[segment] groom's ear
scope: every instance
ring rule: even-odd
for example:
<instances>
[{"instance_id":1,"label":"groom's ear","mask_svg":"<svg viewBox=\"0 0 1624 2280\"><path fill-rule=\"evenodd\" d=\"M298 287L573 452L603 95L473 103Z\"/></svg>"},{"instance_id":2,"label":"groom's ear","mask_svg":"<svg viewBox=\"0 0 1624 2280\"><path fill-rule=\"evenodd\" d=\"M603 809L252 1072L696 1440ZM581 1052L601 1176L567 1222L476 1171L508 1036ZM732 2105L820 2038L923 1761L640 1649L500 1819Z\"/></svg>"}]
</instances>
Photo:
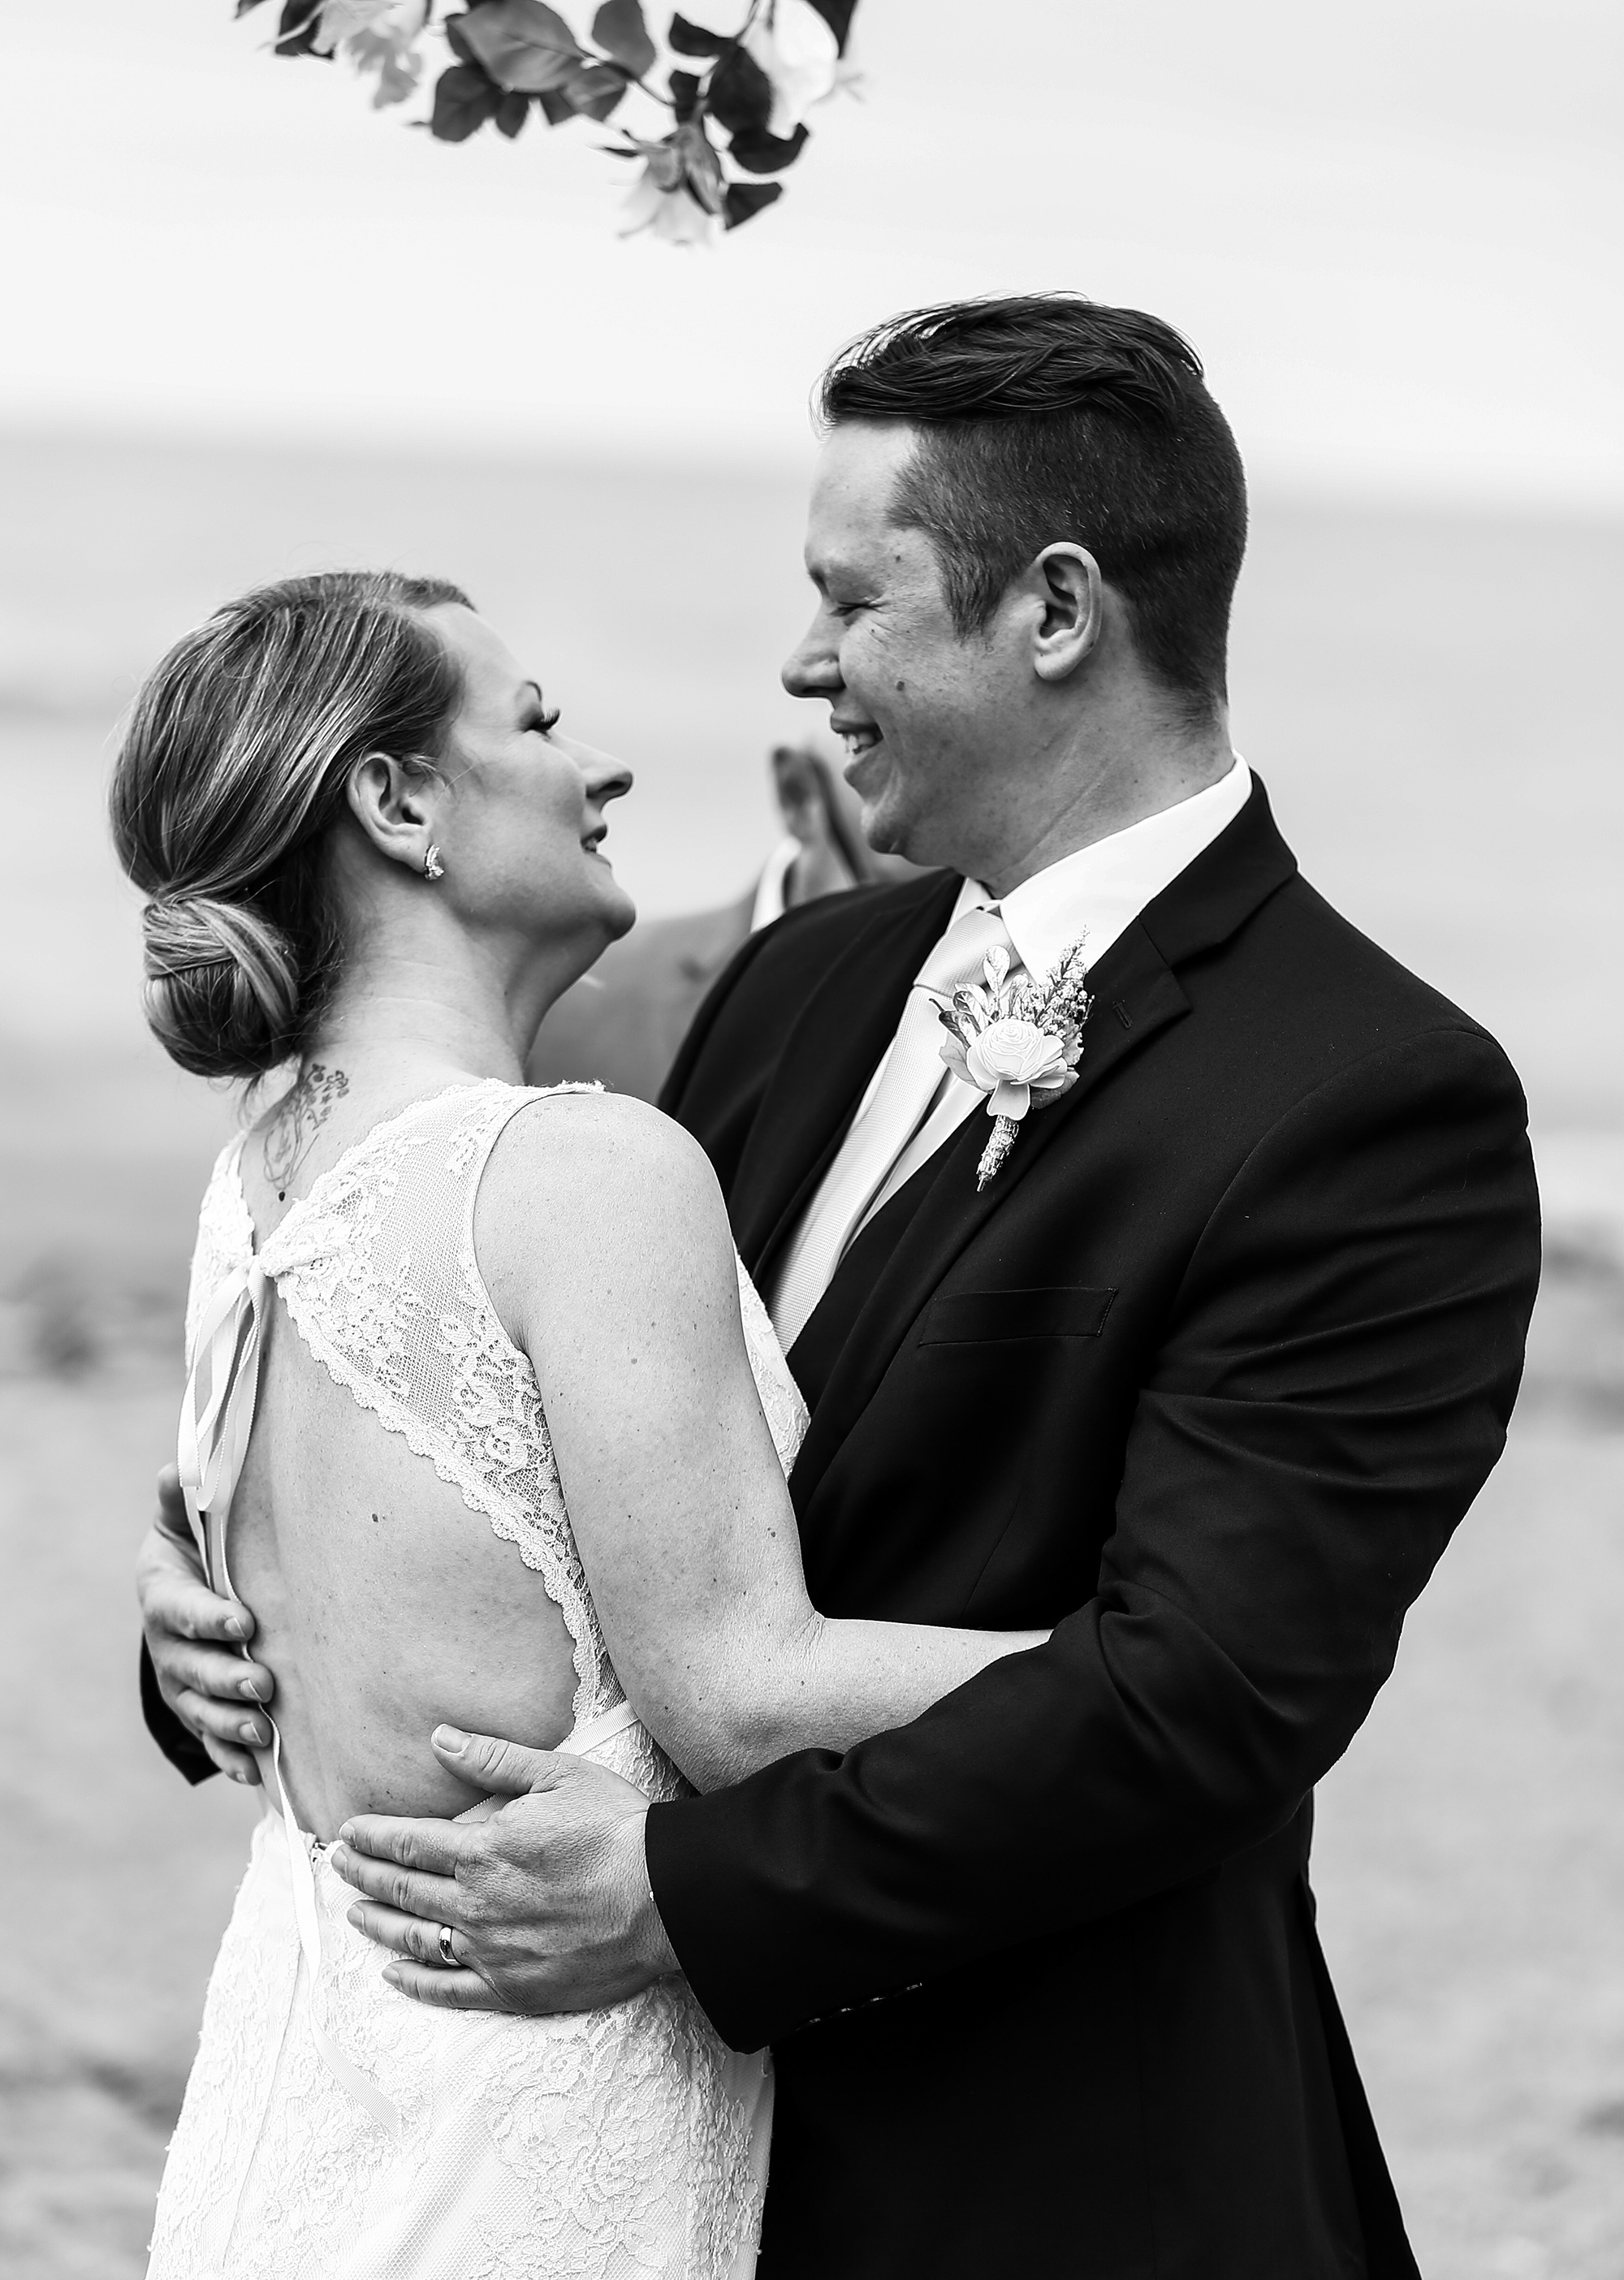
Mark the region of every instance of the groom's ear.
<instances>
[{"instance_id":1,"label":"groom's ear","mask_svg":"<svg viewBox=\"0 0 1624 2280\"><path fill-rule=\"evenodd\" d=\"M1048 546L1036 557L1028 574L1033 597L1039 605L1034 638L1034 666L1040 678L1051 683L1064 681L1078 669L1097 647L1104 627L1104 585L1098 565L1092 554L1081 545L1066 541Z\"/></svg>"}]
</instances>

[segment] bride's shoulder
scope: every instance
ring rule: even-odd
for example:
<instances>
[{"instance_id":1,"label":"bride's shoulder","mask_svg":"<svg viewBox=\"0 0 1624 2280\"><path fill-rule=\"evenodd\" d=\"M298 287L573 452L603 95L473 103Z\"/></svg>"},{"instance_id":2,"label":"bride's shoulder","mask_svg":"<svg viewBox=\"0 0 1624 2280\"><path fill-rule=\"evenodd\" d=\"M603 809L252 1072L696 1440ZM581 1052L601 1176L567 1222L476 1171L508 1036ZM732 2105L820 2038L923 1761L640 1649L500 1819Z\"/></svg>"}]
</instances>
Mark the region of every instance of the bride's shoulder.
<instances>
[{"instance_id":1,"label":"bride's shoulder","mask_svg":"<svg viewBox=\"0 0 1624 2280\"><path fill-rule=\"evenodd\" d=\"M527 1152L537 1159L574 1163L588 1156L605 1163L613 1158L638 1162L707 1160L696 1140L674 1120L643 1100L591 1085L531 1089L505 1127L502 1144L511 1150Z\"/></svg>"},{"instance_id":2,"label":"bride's shoulder","mask_svg":"<svg viewBox=\"0 0 1624 2280\"><path fill-rule=\"evenodd\" d=\"M478 1193L473 1235L478 1264L499 1317L515 1344L539 1358L560 1333L595 1345L622 1336L628 1322L657 1323L684 1309L719 1321L737 1321L736 1259L720 1190L707 1157L681 1126L642 1102L611 1094L581 1093L534 1096L504 1126Z\"/></svg>"},{"instance_id":3,"label":"bride's shoulder","mask_svg":"<svg viewBox=\"0 0 1624 2280\"><path fill-rule=\"evenodd\" d=\"M499 1209L534 1220L558 1212L585 1211L592 1231L601 1236L610 1222L655 1233L696 1215L708 1226L724 1215L715 1175L703 1149L679 1123L640 1099L599 1090L583 1089L535 1092L508 1121L492 1153L485 1181L489 1198Z\"/></svg>"}]
</instances>

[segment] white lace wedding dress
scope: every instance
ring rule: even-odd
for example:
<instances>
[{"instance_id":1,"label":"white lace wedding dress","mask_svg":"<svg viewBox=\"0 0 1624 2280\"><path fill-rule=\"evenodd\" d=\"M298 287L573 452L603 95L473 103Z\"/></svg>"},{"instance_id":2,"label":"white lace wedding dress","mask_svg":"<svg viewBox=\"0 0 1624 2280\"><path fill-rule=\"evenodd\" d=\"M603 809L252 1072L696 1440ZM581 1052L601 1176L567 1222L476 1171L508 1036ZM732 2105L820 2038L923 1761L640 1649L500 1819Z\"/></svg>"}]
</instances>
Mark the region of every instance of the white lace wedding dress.
<instances>
[{"instance_id":1,"label":"white lace wedding dress","mask_svg":"<svg viewBox=\"0 0 1624 2280\"><path fill-rule=\"evenodd\" d=\"M200 2045L160 2189L149 2280L747 2280L756 2262L772 2094L767 2060L727 2051L680 1978L663 1981L610 2010L540 2020L426 2009L382 1982L383 1954L345 1922L353 1898L317 1844L266 1811L208 1990ZM483 1167L504 1124L539 1092L484 1082L419 1101L362 1139L289 1211L257 1257L234 1144L220 1158L203 1205L189 1306L189 1397L181 1446L201 1475L217 1575L224 1561L224 1516L251 1421L258 1332L274 1292L310 1352L357 1402L463 1497L471 1526L489 1524L541 1578L569 1626L578 1680L569 1748L600 1760L656 1799L680 1794L683 1782L630 1711L609 1660L570 1527L533 1368L502 1331L474 1259L473 1202ZM781 1461L791 1463L806 1415L758 1296L740 1268L741 1300L751 1363ZM204 1398L207 1347L235 1380L236 1423Z\"/></svg>"}]
</instances>

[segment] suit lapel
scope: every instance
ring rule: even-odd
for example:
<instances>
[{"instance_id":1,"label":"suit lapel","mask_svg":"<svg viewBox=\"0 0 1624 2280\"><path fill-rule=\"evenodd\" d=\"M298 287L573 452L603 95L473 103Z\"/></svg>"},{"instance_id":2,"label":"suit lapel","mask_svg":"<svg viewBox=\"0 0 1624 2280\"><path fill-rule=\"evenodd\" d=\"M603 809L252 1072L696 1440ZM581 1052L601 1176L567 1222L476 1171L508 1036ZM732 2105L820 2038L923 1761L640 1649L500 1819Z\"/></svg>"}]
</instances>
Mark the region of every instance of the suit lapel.
<instances>
[{"instance_id":1,"label":"suit lapel","mask_svg":"<svg viewBox=\"0 0 1624 2280\"><path fill-rule=\"evenodd\" d=\"M856 1320L818 1403L793 1475L797 1505L803 1512L829 1460L872 1397L913 1324L960 1254L1010 1198L1045 1153L1074 1132L1097 1085L1189 1009L1186 996L1142 926L1135 921L1112 946L1094 977L1095 1005L1086 1028L1078 1083L1053 1107L1029 1114L1004 1164L984 1190L976 1190L976 1165L991 1128L979 1106L915 1176L927 1189Z\"/></svg>"},{"instance_id":2,"label":"suit lapel","mask_svg":"<svg viewBox=\"0 0 1624 2280\"><path fill-rule=\"evenodd\" d=\"M955 874L946 874L878 913L839 955L793 1025L743 1152L729 1199L736 1242L748 1269L758 1279L844 1136L873 1070L896 1031L910 987L927 952L944 929L961 883Z\"/></svg>"},{"instance_id":3,"label":"suit lapel","mask_svg":"<svg viewBox=\"0 0 1624 2280\"><path fill-rule=\"evenodd\" d=\"M1094 1090L1189 1011L1189 1002L1172 966L1222 943L1296 871L1295 859L1278 835L1260 780L1241 815L1122 933L1089 978L1093 1001L1077 1084L1056 1106L1030 1115L1003 1167L984 1190L976 1191L975 1166L989 1129L983 1112L976 1110L916 1176L929 1185L857 1317L826 1383L796 1466L793 1484L797 1510L804 1512L832 1457L863 1412L920 1313L963 1251L1011 1198L1043 1157L1078 1131Z\"/></svg>"}]
</instances>

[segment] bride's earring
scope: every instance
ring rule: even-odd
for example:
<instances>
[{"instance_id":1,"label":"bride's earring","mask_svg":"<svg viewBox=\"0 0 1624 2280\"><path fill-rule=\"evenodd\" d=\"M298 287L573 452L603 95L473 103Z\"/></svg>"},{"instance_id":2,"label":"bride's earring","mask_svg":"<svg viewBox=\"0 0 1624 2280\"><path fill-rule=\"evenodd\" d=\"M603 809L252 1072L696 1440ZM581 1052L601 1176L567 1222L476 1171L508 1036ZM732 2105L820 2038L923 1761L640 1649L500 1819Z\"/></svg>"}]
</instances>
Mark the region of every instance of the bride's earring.
<instances>
[{"instance_id":1,"label":"bride's earring","mask_svg":"<svg viewBox=\"0 0 1624 2280\"><path fill-rule=\"evenodd\" d=\"M426 880L433 882L443 878L444 867L440 859L440 851L436 844L430 843L423 862L422 874Z\"/></svg>"}]
</instances>

